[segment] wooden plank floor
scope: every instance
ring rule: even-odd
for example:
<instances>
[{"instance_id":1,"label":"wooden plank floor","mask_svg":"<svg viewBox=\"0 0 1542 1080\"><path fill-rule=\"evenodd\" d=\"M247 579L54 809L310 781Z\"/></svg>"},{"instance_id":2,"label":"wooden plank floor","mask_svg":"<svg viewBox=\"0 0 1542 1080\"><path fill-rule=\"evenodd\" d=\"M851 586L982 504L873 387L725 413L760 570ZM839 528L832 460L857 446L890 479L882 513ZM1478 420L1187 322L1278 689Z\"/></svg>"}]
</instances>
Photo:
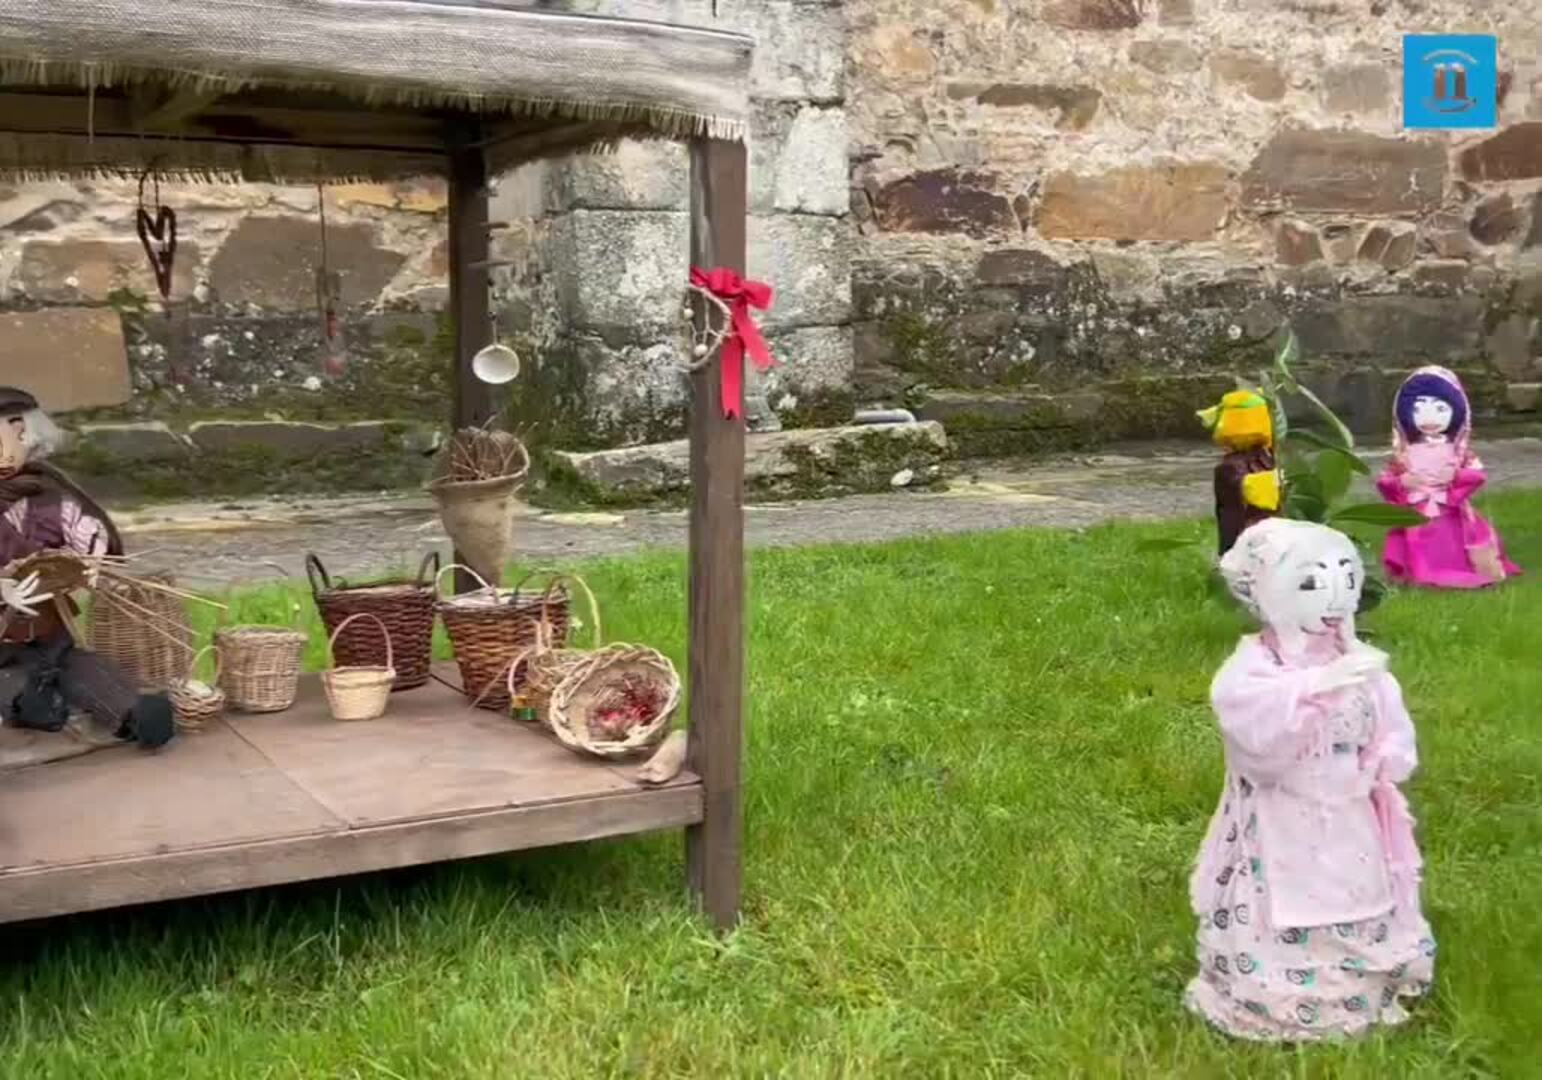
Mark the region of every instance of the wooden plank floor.
<instances>
[{"instance_id":1,"label":"wooden plank floor","mask_svg":"<svg viewBox=\"0 0 1542 1080\"><path fill-rule=\"evenodd\" d=\"M8 773L0 784L0 922L424 863L695 824L703 818L700 781L688 773L662 789L643 788L630 778L634 766L580 759L545 734L495 713L467 708L460 696L437 683L394 695L387 715L376 721L340 724L329 717L318 681L307 678L293 710L267 715L232 714L203 732L178 738L162 752L148 754L127 746Z\"/></svg>"}]
</instances>

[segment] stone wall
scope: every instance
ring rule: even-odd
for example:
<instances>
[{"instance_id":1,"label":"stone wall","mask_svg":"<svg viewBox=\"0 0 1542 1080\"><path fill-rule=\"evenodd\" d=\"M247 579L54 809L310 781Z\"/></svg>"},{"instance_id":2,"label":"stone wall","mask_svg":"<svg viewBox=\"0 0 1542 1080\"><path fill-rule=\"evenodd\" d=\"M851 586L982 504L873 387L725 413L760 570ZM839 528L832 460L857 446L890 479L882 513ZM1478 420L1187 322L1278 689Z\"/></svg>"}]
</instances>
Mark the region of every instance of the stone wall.
<instances>
[{"instance_id":1,"label":"stone wall","mask_svg":"<svg viewBox=\"0 0 1542 1080\"><path fill-rule=\"evenodd\" d=\"M1267 357L1266 340L1287 317L1297 330L1317 384L1363 429L1379 431L1389 422L1388 382L1413 363L1440 362L1468 371L1485 407L1535 408L1539 366L1542 151L1542 4L1443 0L849 0L852 197L860 239L853 267L858 395L869 401L904 402L945 423L966 452L1029 449L1111 436L1193 433L1192 408ZM1467 136L1402 132L1400 72L1403 33L1496 32L1501 48L1501 131Z\"/></svg>"}]
</instances>

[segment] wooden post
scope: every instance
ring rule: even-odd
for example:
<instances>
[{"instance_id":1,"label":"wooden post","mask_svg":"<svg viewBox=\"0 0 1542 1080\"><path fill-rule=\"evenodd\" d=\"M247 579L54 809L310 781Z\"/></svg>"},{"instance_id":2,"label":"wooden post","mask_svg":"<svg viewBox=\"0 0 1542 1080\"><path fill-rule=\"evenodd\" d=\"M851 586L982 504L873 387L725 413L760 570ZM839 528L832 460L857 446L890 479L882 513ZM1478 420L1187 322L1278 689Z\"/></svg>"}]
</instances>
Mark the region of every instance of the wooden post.
<instances>
[{"instance_id":1,"label":"wooden post","mask_svg":"<svg viewBox=\"0 0 1542 1080\"><path fill-rule=\"evenodd\" d=\"M743 524L745 424L724 417L719 359L692 376L690 469L691 473L689 618L690 766L703 780L705 809L704 821L687 832L687 879L704 913L717 928L727 930L738 922L742 879L742 802L740 786L743 735L745 582ZM691 260L701 268L727 267L744 273L746 263L747 161L743 144L699 139L691 147Z\"/></svg>"},{"instance_id":2,"label":"wooden post","mask_svg":"<svg viewBox=\"0 0 1542 1080\"><path fill-rule=\"evenodd\" d=\"M455 351L452 379L453 395L451 430L485 424L494 415L491 388L476 378L471 361L478 351L492 342L492 328L490 308L488 179L480 119L455 120L448 133L450 163L448 193L448 250L451 316L454 321ZM460 594L475 587L474 580L462 571L455 572L455 591ZM454 562L465 562L456 551Z\"/></svg>"}]
</instances>

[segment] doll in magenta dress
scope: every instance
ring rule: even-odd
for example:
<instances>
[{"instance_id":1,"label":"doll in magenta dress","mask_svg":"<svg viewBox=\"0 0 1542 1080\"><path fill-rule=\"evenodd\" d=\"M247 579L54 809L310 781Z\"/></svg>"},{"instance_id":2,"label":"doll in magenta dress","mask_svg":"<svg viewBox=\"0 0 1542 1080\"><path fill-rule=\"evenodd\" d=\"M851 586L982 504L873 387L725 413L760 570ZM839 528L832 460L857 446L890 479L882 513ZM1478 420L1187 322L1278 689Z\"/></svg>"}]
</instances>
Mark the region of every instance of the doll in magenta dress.
<instances>
[{"instance_id":1,"label":"doll in magenta dress","mask_svg":"<svg viewBox=\"0 0 1542 1080\"><path fill-rule=\"evenodd\" d=\"M1521 572L1506 559L1497 533L1469 502L1486 481L1483 465L1470 448L1471 414L1468 398L1456 375L1442 367L1419 368L1400 386L1394 409L1393 458L1376 483L1385 501L1416 509L1428 519L1427 524L1390 530L1386 540L1383 559L1388 576L1394 581L1448 588L1481 588Z\"/></svg>"}]
</instances>

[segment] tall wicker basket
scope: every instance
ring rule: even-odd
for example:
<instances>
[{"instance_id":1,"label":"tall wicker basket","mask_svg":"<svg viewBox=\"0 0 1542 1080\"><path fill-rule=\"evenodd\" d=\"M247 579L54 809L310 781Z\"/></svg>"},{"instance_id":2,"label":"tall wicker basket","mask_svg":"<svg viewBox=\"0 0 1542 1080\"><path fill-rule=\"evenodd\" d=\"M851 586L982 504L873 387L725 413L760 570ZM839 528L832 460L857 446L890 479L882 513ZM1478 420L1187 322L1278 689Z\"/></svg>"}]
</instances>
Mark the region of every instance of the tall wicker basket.
<instances>
[{"instance_id":1,"label":"tall wicker basket","mask_svg":"<svg viewBox=\"0 0 1542 1080\"><path fill-rule=\"evenodd\" d=\"M134 679L142 690L161 691L181 681L190 669L195 647L184 601L170 593L120 578L102 576L93 592L87 635L88 648L115 663ZM171 586L175 582L170 575L151 575L144 580Z\"/></svg>"},{"instance_id":2,"label":"tall wicker basket","mask_svg":"<svg viewBox=\"0 0 1542 1080\"><path fill-rule=\"evenodd\" d=\"M306 567L317 609L329 635L337 635L332 650L338 667L389 667L393 658L396 676L392 689L397 691L420 687L429 681L436 598L435 577L430 577L430 566L437 576L440 566L440 555L435 551L424 558L416 577L399 579L351 587L340 580L335 584L315 553L307 556ZM369 615L386 629L384 638L369 625L349 626L347 630L337 633L354 615Z\"/></svg>"},{"instance_id":3,"label":"tall wicker basket","mask_svg":"<svg viewBox=\"0 0 1542 1080\"><path fill-rule=\"evenodd\" d=\"M549 636L559 643L566 643L570 619L569 599L564 588L531 589L526 584L537 575L530 575L512 590L495 588L467 567L449 565L440 570L440 576L456 569L465 569L482 584L480 589L458 596L440 598L435 608L448 633L461 677L461 690L476 707L497 711L507 711L511 701L507 685L510 666L516 656L535 644L544 618Z\"/></svg>"}]
</instances>

